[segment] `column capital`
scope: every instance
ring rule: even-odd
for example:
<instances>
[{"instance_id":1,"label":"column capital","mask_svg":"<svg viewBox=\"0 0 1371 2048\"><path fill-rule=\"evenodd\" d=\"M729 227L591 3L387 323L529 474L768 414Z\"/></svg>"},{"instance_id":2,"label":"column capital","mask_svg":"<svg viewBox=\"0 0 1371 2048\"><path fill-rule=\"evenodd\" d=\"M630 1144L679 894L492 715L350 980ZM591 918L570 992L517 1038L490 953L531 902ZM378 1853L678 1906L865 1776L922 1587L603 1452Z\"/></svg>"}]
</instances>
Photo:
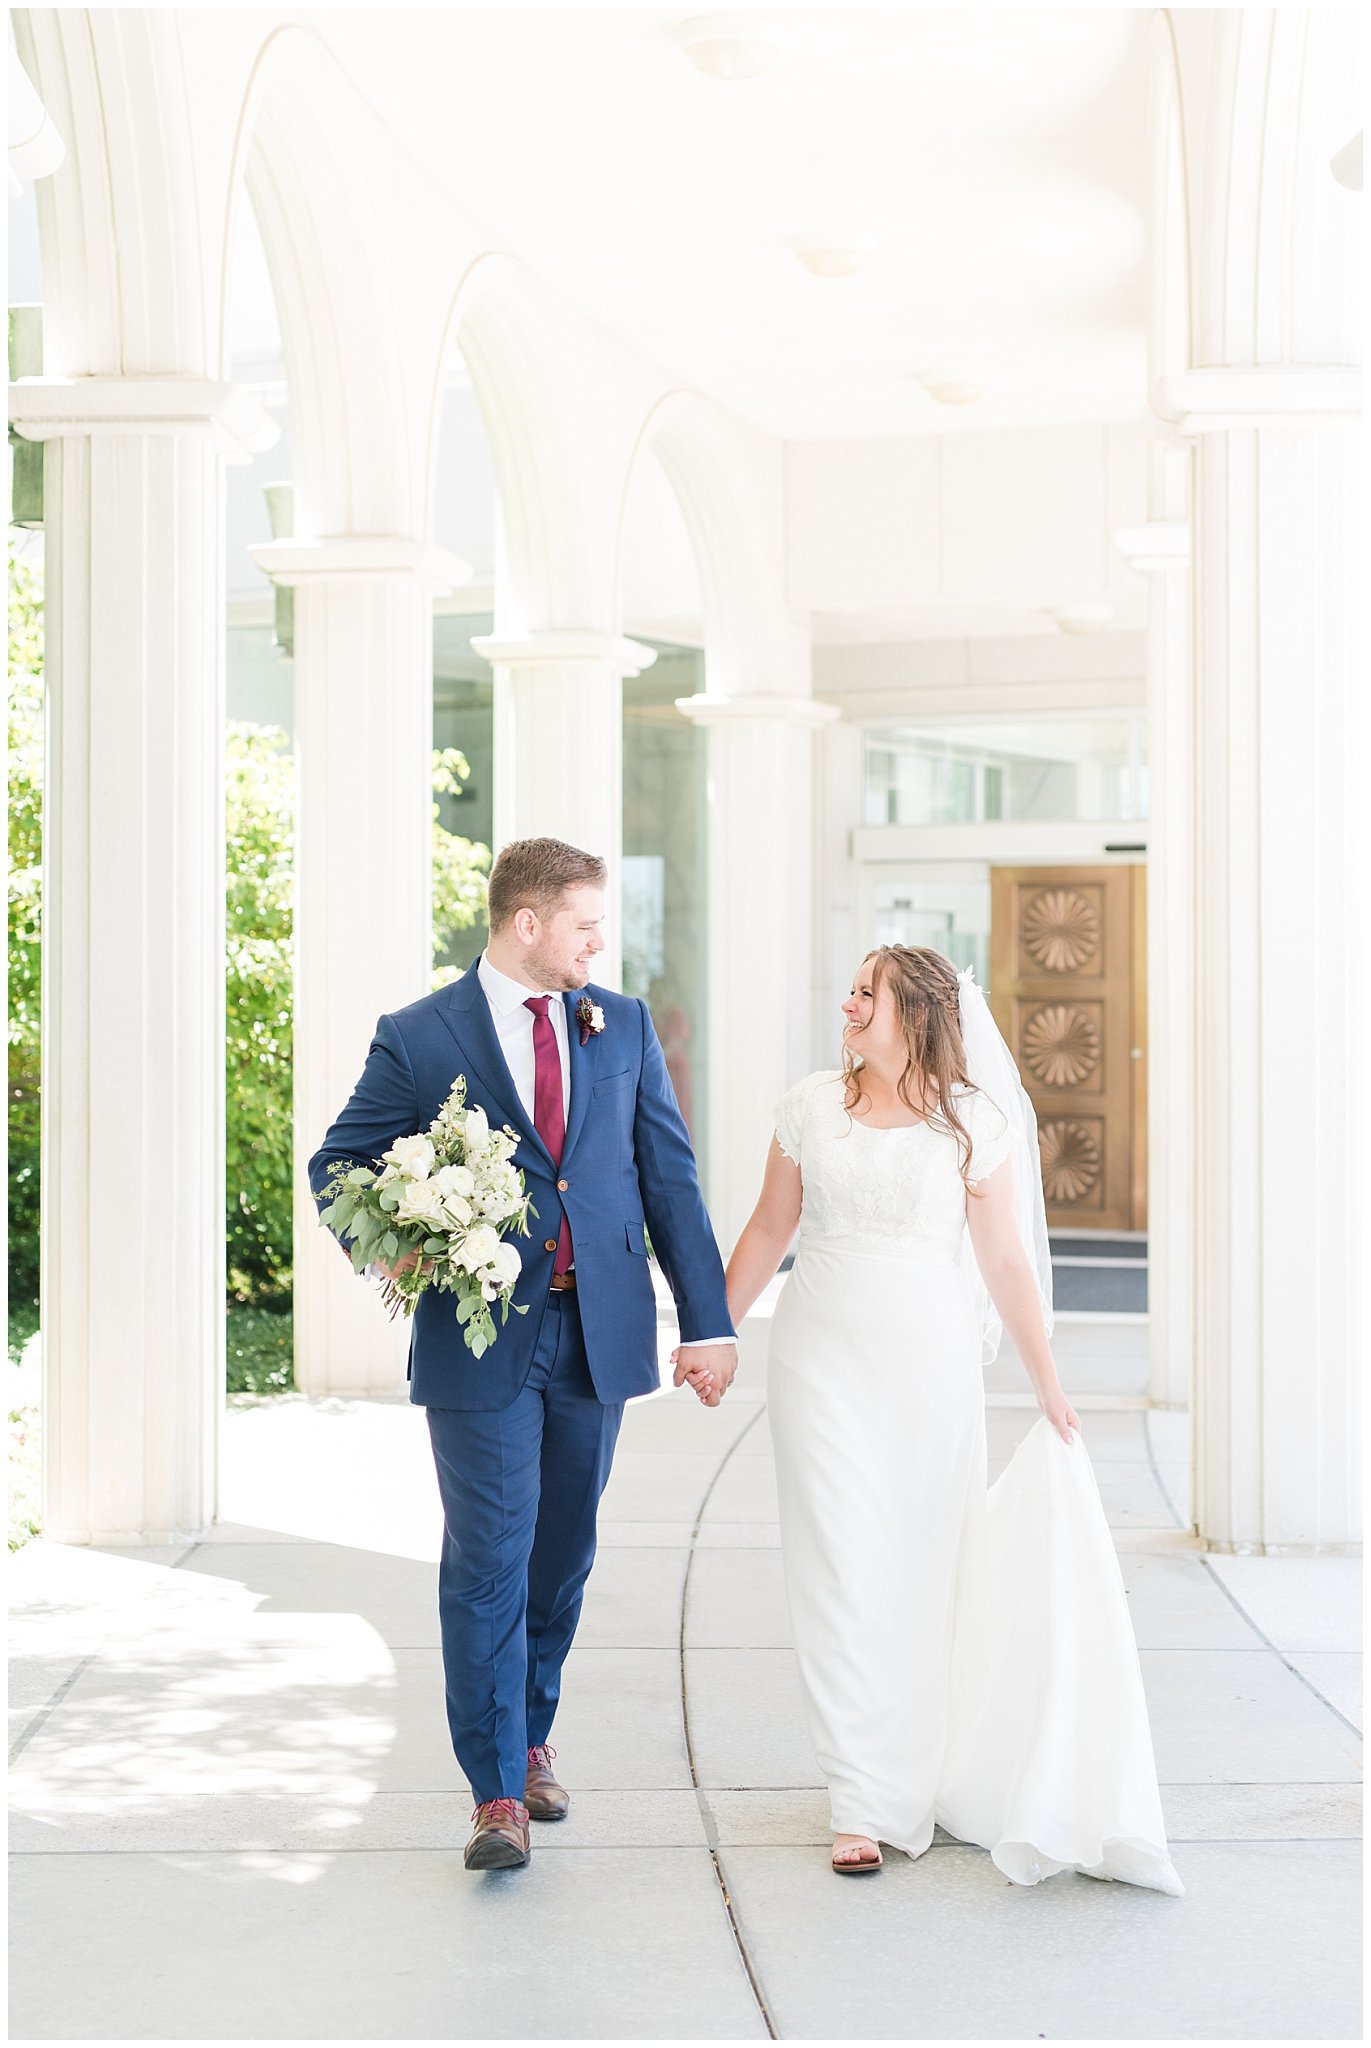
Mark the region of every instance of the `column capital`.
<instances>
[{"instance_id":1,"label":"column capital","mask_svg":"<svg viewBox=\"0 0 1371 2048\"><path fill-rule=\"evenodd\" d=\"M658 652L644 643L617 634L591 629L549 629L526 634L496 634L474 637L470 643L473 651L493 665L509 666L539 663L592 662L610 667L622 677L634 677L654 664Z\"/></svg>"},{"instance_id":2,"label":"column capital","mask_svg":"<svg viewBox=\"0 0 1371 2048\"><path fill-rule=\"evenodd\" d=\"M20 379L9 385L9 421L22 438L33 441L92 435L206 435L232 458L244 461L275 444L281 434L279 424L242 388L226 381L172 375L163 377L40 377Z\"/></svg>"},{"instance_id":3,"label":"column capital","mask_svg":"<svg viewBox=\"0 0 1371 2048\"><path fill-rule=\"evenodd\" d=\"M1342 365L1273 364L1250 367L1209 367L1194 369L1157 380L1155 404L1160 414L1187 435L1296 421L1337 425L1360 417L1362 410L1362 377L1359 367Z\"/></svg>"},{"instance_id":4,"label":"column capital","mask_svg":"<svg viewBox=\"0 0 1371 2048\"><path fill-rule=\"evenodd\" d=\"M295 587L327 579L410 576L438 596L469 582L473 573L472 566L436 544L422 539L393 535L356 534L310 538L292 537L249 546L249 554L274 584Z\"/></svg>"},{"instance_id":5,"label":"column capital","mask_svg":"<svg viewBox=\"0 0 1371 2048\"><path fill-rule=\"evenodd\" d=\"M1116 530L1113 537L1115 549L1130 568L1142 573L1188 567L1190 558L1190 536L1188 520L1152 520L1138 526Z\"/></svg>"},{"instance_id":6,"label":"column capital","mask_svg":"<svg viewBox=\"0 0 1371 2048\"><path fill-rule=\"evenodd\" d=\"M802 727L820 728L840 718L839 706L806 695L775 692L756 692L732 696L703 692L675 700L676 708L693 723L705 726L738 722L763 722Z\"/></svg>"}]
</instances>

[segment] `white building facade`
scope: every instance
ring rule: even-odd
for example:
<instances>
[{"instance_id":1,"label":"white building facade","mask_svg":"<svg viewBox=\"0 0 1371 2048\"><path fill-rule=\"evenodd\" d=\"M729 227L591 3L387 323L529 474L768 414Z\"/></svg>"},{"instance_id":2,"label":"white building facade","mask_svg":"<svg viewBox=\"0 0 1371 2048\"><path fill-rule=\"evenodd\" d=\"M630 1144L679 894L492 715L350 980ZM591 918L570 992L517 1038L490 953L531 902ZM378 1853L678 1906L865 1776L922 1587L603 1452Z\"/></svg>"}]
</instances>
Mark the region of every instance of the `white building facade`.
<instances>
[{"instance_id":1,"label":"white building facade","mask_svg":"<svg viewBox=\"0 0 1371 2048\"><path fill-rule=\"evenodd\" d=\"M604 974L652 1002L726 1252L753 1204L777 1096L837 1052L837 1006L861 954L884 938L941 944L1005 978L1005 891L1034 889L1063 929L1126 905L1135 1007L1112 1115L1131 1118L1127 1173L1081 1227L1146 1228L1151 1250L1151 1399L1191 1411L1195 1526L1217 1550L1338 1551L1359 1543L1356 1103L1355 787L1365 739L1354 681L1360 318L1352 296L1361 196L1346 183L1357 16L1332 10L1206 10L1016 17L1024 48L974 72L954 9L907 17L794 10L766 80L702 79L655 15L636 37L570 11L521 49L517 9L411 16L394 32L369 11L55 10L16 14L19 57L68 153L37 185L45 365L10 388L17 432L46 443L47 679L44 1271L48 1533L68 1542L171 1542L212 1521L223 1380L223 726L230 713L287 724L296 765L296 1379L307 1393L402 1392L403 1335L371 1313L316 1227L301 1167L356 1077L376 1018L430 986L429 753L436 740L468 751L475 838L552 833L605 852L623 886ZM836 56L865 67L876 226L812 218L855 150L812 148L815 99ZM1059 1002L1053 1085L1101 1054L1105 996L1076 991ZM1091 1115L1050 1112L1061 1214L1090 1186ZM953 144L1008 128L996 211L986 218ZM905 162L917 93L946 98L946 155ZM1061 185L1036 153L1055 90L1056 141L1091 168ZM274 585L295 593L290 663L270 646ZM271 536L261 488L289 477L294 530ZM380 820L364 864L335 858L347 823ZM118 1232L88 1190L119 1184Z\"/></svg>"}]
</instances>

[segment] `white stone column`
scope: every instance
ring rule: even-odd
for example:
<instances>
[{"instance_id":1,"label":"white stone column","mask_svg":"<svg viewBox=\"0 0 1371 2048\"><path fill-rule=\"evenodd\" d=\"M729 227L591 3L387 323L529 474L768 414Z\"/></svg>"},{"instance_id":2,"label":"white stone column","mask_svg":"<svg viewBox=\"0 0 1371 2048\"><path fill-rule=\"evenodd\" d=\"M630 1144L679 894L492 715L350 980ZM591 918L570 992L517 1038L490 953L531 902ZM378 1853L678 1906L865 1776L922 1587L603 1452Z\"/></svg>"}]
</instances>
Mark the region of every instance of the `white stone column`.
<instances>
[{"instance_id":1,"label":"white stone column","mask_svg":"<svg viewBox=\"0 0 1371 2048\"><path fill-rule=\"evenodd\" d=\"M523 635L494 635L472 640L473 649L493 664L495 674L494 783L494 835L496 850L517 837L552 836L604 856L610 867L610 903L616 901L622 849L622 680L645 670L655 659L655 650L619 635L596 631L546 631ZM611 913L605 927L606 951L597 964L596 978L611 988L620 985L622 952L619 919Z\"/></svg>"},{"instance_id":2,"label":"white stone column","mask_svg":"<svg viewBox=\"0 0 1371 2048\"><path fill-rule=\"evenodd\" d=\"M1193 1427L1197 1529L1220 1551L1337 1551L1358 1543L1363 1173L1357 1125L1365 1018L1358 986L1365 759L1364 677L1354 620L1359 584L1357 437L1350 424L1360 381L1349 371L1275 367L1239 372L1199 371L1167 381L1169 408L1197 442L1194 504L1195 698L1196 1203L1194 1261L1197 1346Z\"/></svg>"},{"instance_id":3,"label":"white stone column","mask_svg":"<svg viewBox=\"0 0 1371 2048\"><path fill-rule=\"evenodd\" d=\"M806 695L759 692L731 697L706 693L677 700L678 710L708 731L708 988L710 1213L725 1259L751 1212L760 1188L776 1099L811 1067L814 734L839 716L837 708Z\"/></svg>"},{"instance_id":4,"label":"white stone column","mask_svg":"<svg viewBox=\"0 0 1371 2048\"><path fill-rule=\"evenodd\" d=\"M10 389L11 418L27 438L45 440L47 744L44 833L42 1299L45 1369L45 1529L55 1541L172 1544L198 1535L215 1515L216 1449L224 1376L224 1078L222 465L226 454L271 444L275 427L229 386L192 378L27 381Z\"/></svg>"},{"instance_id":5,"label":"white stone column","mask_svg":"<svg viewBox=\"0 0 1371 2048\"><path fill-rule=\"evenodd\" d=\"M419 998L431 988L432 598L466 580L468 567L434 545L404 537L348 536L273 542L253 548L254 559L275 581L295 587L294 697L296 762L294 1111L295 1195L294 1296L296 1384L306 1393L366 1396L403 1394L409 1325L390 1321L321 1229L304 1168L359 1077L378 1017Z\"/></svg>"},{"instance_id":6,"label":"white stone column","mask_svg":"<svg viewBox=\"0 0 1371 2048\"><path fill-rule=\"evenodd\" d=\"M1194 979L1193 889L1194 713L1189 556L1189 447L1185 444L1158 442L1152 451L1151 518L1144 526L1117 532L1114 543L1129 566L1148 577L1147 1041L1148 1223L1150 1393L1154 1406L1183 1409L1190 1404L1194 1342L1192 1280L1194 1141L1193 1067Z\"/></svg>"}]
</instances>

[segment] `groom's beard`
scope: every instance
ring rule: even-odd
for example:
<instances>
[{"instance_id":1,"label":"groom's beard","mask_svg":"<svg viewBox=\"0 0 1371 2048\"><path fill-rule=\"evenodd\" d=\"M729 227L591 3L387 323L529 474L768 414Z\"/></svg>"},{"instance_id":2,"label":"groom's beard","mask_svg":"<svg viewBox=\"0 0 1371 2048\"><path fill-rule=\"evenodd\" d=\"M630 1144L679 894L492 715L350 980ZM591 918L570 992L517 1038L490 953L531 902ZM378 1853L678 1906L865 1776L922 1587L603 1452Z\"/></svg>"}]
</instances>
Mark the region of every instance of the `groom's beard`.
<instances>
[{"instance_id":1,"label":"groom's beard","mask_svg":"<svg viewBox=\"0 0 1371 2048\"><path fill-rule=\"evenodd\" d=\"M570 992L584 987L590 978L589 968L576 963L566 966L547 959L534 952L528 960L529 975L546 991Z\"/></svg>"}]
</instances>

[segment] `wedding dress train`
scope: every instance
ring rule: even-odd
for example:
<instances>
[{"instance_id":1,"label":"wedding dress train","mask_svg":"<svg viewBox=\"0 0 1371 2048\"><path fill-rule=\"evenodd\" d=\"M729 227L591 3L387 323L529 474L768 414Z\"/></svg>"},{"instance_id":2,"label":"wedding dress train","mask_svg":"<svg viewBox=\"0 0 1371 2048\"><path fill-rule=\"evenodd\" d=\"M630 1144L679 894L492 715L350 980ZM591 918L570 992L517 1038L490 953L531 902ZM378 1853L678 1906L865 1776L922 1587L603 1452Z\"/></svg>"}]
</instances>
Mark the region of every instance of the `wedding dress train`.
<instances>
[{"instance_id":1,"label":"wedding dress train","mask_svg":"<svg viewBox=\"0 0 1371 2048\"><path fill-rule=\"evenodd\" d=\"M777 1139L803 1172L803 1203L796 1259L775 1307L768 1354L768 1411L775 1452L786 1591L810 1735L830 1792L834 1830L868 1835L917 1857L929 1846L935 1825L987 1849L1008 1878L1028 1885L1065 1868L1183 1894L1167 1850L1139 1665L1121 1575L1083 1438L1067 1445L1041 1417L988 1490L980 1339L960 1263L966 1200L954 1137L927 1125L880 1130L847 1117L840 1075L820 1072L791 1090L776 1109ZM1007 1157L1006 1120L983 1092L965 1090L958 1105L973 1142L971 1178L982 1179Z\"/></svg>"}]
</instances>

